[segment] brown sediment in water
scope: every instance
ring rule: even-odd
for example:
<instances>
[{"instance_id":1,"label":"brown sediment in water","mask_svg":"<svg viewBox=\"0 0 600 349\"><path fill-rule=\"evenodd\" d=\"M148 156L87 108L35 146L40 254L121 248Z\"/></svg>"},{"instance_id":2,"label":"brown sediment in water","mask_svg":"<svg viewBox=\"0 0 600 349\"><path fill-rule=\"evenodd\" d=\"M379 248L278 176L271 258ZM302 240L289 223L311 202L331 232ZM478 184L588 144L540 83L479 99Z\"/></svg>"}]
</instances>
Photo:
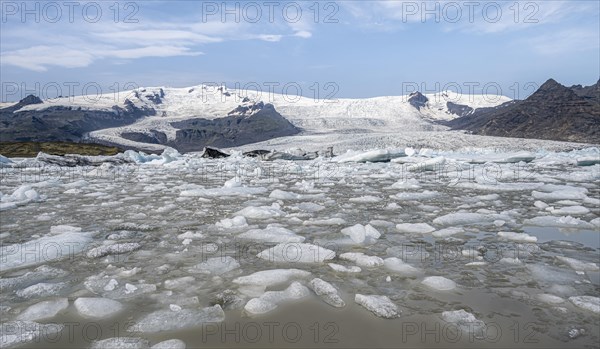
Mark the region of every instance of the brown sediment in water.
<instances>
[{"instance_id":1,"label":"brown sediment in water","mask_svg":"<svg viewBox=\"0 0 600 349\"><path fill-rule=\"evenodd\" d=\"M399 318L390 320L376 317L355 303L349 302L345 308L337 309L326 305L316 298L297 303L280 306L276 311L260 316L251 317L243 316L239 310L227 311L225 321L221 323L209 323L199 328L150 334L127 332L127 328L134 324L134 318L127 313L117 319L98 321L83 321L79 318L62 316L57 322L71 324L69 330L64 330L59 340L52 342L47 341L26 345L27 348L88 348L94 339L103 339L117 336L140 337L149 340L151 344L174 338L182 340L187 344L187 348L483 348L502 348L517 347L540 348L565 348L565 343L548 336L556 329L543 329L543 325L535 322L535 317L531 310L526 312L509 299L490 299L469 291L471 299L483 308L489 308L491 316L482 320L488 325L483 331L459 330L459 326L442 321L440 314L424 315L406 311ZM568 343L578 347L589 345L584 338ZM491 309L503 309L501 313Z\"/></svg>"}]
</instances>

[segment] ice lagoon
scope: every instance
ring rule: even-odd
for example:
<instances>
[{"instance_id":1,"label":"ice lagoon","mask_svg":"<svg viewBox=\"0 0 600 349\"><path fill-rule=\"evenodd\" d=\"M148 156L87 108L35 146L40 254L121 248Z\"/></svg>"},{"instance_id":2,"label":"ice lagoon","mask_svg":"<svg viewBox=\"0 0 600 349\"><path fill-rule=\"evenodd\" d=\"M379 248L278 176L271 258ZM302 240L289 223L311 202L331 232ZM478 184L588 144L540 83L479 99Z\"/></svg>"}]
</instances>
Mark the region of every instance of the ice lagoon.
<instances>
[{"instance_id":1,"label":"ice lagoon","mask_svg":"<svg viewBox=\"0 0 600 349\"><path fill-rule=\"evenodd\" d=\"M115 348L276 347L288 346L317 347L595 347L600 340L600 198L600 165L576 160L599 157L597 147L575 151L512 153L419 151L390 162L376 163L379 151L356 152L331 159L265 162L236 155L219 161L171 152L162 157L133 154L136 164L112 166L63 168L17 159L1 166L1 198L0 314L2 321L0 344L3 348L23 345L30 348L73 347Z\"/></svg>"}]
</instances>

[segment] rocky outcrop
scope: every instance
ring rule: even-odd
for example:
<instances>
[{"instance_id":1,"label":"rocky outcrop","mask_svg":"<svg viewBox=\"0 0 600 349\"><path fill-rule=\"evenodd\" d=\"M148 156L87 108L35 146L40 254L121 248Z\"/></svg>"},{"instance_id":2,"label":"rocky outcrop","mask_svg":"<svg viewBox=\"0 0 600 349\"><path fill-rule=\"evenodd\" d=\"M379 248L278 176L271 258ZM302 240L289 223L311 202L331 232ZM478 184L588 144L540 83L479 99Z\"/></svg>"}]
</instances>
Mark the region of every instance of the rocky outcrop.
<instances>
[{"instance_id":1,"label":"rocky outcrop","mask_svg":"<svg viewBox=\"0 0 600 349\"><path fill-rule=\"evenodd\" d=\"M447 108L449 113L457 115L460 117L465 116L470 114L475 110L467 105L456 104L448 101L447 104Z\"/></svg>"},{"instance_id":2,"label":"rocky outcrop","mask_svg":"<svg viewBox=\"0 0 600 349\"><path fill-rule=\"evenodd\" d=\"M598 88L598 84L588 87L567 88L551 78L526 100L509 102L494 108L482 108L469 115L445 123L455 129L470 130L473 134L507 137L530 138L576 142L600 144L600 103L596 102Z\"/></svg>"},{"instance_id":3,"label":"rocky outcrop","mask_svg":"<svg viewBox=\"0 0 600 349\"><path fill-rule=\"evenodd\" d=\"M129 100L126 100L123 106L113 106L112 111L91 110L62 106L54 106L41 110L32 110L18 111L26 105L42 103L40 99L34 96L29 96L16 104L7 108L0 109L0 141L5 142L17 141L22 142L26 141L47 142L60 141L77 142L82 140L86 133L96 130L113 127L128 125L133 123L142 117L155 114L155 110L150 108L139 108Z\"/></svg>"},{"instance_id":4,"label":"rocky outcrop","mask_svg":"<svg viewBox=\"0 0 600 349\"><path fill-rule=\"evenodd\" d=\"M410 94L409 97L408 102L414 107L418 110L421 108L426 106L428 102L428 98L421 93L417 91Z\"/></svg>"},{"instance_id":5,"label":"rocky outcrop","mask_svg":"<svg viewBox=\"0 0 600 349\"><path fill-rule=\"evenodd\" d=\"M294 135L300 132L299 130L276 111L272 104L264 104L258 111L254 110L250 116L245 115L242 109L226 117L214 119L195 118L171 123L177 129L175 141L171 141L165 144L184 152L191 151L199 151L208 146L220 148L233 147L262 141L278 137Z\"/></svg>"}]
</instances>

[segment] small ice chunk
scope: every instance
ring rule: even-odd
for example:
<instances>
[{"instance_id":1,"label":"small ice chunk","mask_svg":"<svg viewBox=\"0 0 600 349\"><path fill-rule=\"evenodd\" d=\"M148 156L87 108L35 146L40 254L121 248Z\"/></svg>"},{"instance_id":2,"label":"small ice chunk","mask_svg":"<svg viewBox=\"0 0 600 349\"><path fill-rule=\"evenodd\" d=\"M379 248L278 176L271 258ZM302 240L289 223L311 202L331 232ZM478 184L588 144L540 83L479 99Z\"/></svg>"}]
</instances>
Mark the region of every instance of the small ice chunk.
<instances>
[{"instance_id":1,"label":"small ice chunk","mask_svg":"<svg viewBox=\"0 0 600 349\"><path fill-rule=\"evenodd\" d=\"M67 283L39 283L20 290L16 291L16 293L19 297L26 298L40 298L57 295L61 291L67 287Z\"/></svg>"},{"instance_id":2,"label":"small ice chunk","mask_svg":"<svg viewBox=\"0 0 600 349\"><path fill-rule=\"evenodd\" d=\"M576 190L576 188L572 188L575 190L570 189L566 189L554 191L548 193L544 192L533 191L532 195L535 199L542 200L554 201L563 200L582 200L586 198L586 193L581 190Z\"/></svg>"},{"instance_id":3,"label":"small ice chunk","mask_svg":"<svg viewBox=\"0 0 600 349\"><path fill-rule=\"evenodd\" d=\"M571 268L577 271L596 271L600 270L600 269L596 263L590 262L586 262L582 261L572 258L561 256L556 256L557 259Z\"/></svg>"},{"instance_id":4,"label":"small ice chunk","mask_svg":"<svg viewBox=\"0 0 600 349\"><path fill-rule=\"evenodd\" d=\"M428 233L435 231L435 228L426 223L402 223L396 225L396 229L401 232L410 233L419 233L423 234Z\"/></svg>"},{"instance_id":5,"label":"small ice chunk","mask_svg":"<svg viewBox=\"0 0 600 349\"><path fill-rule=\"evenodd\" d=\"M335 252L333 251L316 245L304 243L282 243L263 251L256 255L260 258L272 262L301 263L321 263L327 260L333 259L335 256Z\"/></svg>"},{"instance_id":6,"label":"small ice chunk","mask_svg":"<svg viewBox=\"0 0 600 349\"><path fill-rule=\"evenodd\" d=\"M128 332L154 333L164 331L173 331L194 328L198 328L207 323L215 323L224 321L225 315L219 304L201 309L183 309L180 311L174 312L170 310L158 310L143 317L134 324L128 328Z\"/></svg>"},{"instance_id":7,"label":"small ice chunk","mask_svg":"<svg viewBox=\"0 0 600 349\"><path fill-rule=\"evenodd\" d=\"M150 349L149 341L138 337L115 337L92 342L90 349Z\"/></svg>"},{"instance_id":8,"label":"small ice chunk","mask_svg":"<svg viewBox=\"0 0 600 349\"><path fill-rule=\"evenodd\" d=\"M570 301L576 306L583 309L588 310L596 314L600 314L600 298L591 296L575 296L573 297L569 297L569 301Z\"/></svg>"},{"instance_id":9,"label":"small ice chunk","mask_svg":"<svg viewBox=\"0 0 600 349\"><path fill-rule=\"evenodd\" d=\"M398 308L387 296L377 295L368 295L356 294L355 298L355 302L370 311L377 316L388 319L393 319L399 317L401 312Z\"/></svg>"},{"instance_id":10,"label":"small ice chunk","mask_svg":"<svg viewBox=\"0 0 600 349\"><path fill-rule=\"evenodd\" d=\"M334 263L328 263L328 264L334 271L348 273L358 273L362 271L360 267L356 266L352 266L348 267L338 264Z\"/></svg>"},{"instance_id":11,"label":"small ice chunk","mask_svg":"<svg viewBox=\"0 0 600 349\"><path fill-rule=\"evenodd\" d=\"M103 257L109 255L122 254L132 252L137 250L141 248L141 244L134 242L128 243L118 243L109 245L105 245L90 249L85 255L89 258L96 258Z\"/></svg>"},{"instance_id":12,"label":"small ice chunk","mask_svg":"<svg viewBox=\"0 0 600 349\"><path fill-rule=\"evenodd\" d=\"M395 257L391 257L384 260L384 266L389 270L393 271L398 274L402 276L413 276L419 274L419 269L416 268L406 263L402 259Z\"/></svg>"},{"instance_id":13,"label":"small ice chunk","mask_svg":"<svg viewBox=\"0 0 600 349\"><path fill-rule=\"evenodd\" d=\"M330 305L337 308L344 307L345 303L339 295L337 290L334 286L327 282L319 278L313 278L309 283L309 285L314 292L325 302Z\"/></svg>"},{"instance_id":14,"label":"small ice chunk","mask_svg":"<svg viewBox=\"0 0 600 349\"><path fill-rule=\"evenodd\" d=\"M535 297L540 301L549 304L559 304L564 302L565 300L562 298L558 296L550 294L539 294Z\"/></svg>"},{"instance_id":15,"label":"small ice chunk","mask_svg":"<svg viewBox=\"0 0 600 349\"><path fill-rule=\"evenodd\" d=\"M229 256L224 256L220 257L216 257L210 258L203 262L196 265L190 269L190 272L209 274L217 274L219 275L224 274L232 270L239 268L240 264L233 257Z\"/></svg>"},{"instance_id":16,"label":"small ice chunk","mask_svg":"<svg viewBox=\"0 0 600 349\"><path fill-rule=\"evenodd\" d=\"M378 239L381 235L378 230L369 224L365 226L359 224L354 225L354 226L342 229L341 232L343 234L350 237L355 243L361 244L365 242L365 240L374 240Z\"/></svg>"},{"instance_id":17,"label":"small ice chunk","mask_svg":"<svg viewBox=\"0 0 600 349\"><path fill-rule=\"evenodd\" d=\"M273 310L279 305L285 302L304 298L311 294L308 288L297 282L293 282L288 288L282 291L269 291L257 298L252 299L245 305L244 309L248 314L253 315L263 314Z\"/></svg>"},{"instance_id":18,"label":"small ice chunk","mask_svg":"<svg viewBox=\"0 0 600 349\"><path fill-rule=\"evenodd\" d=\"M240 285L261 286L265 288L271 286L287 282L292 279L299 279L308 277L311 273L307 271L296 269L273 269L271 270L267 270L259 271L249 275L235 278L232 282Z\"/></svg>"},{"instance_id":19,"label":"small ice chunk","mask_svg":"<svg viewBox=\"0 0 600 349\"><path fill-rule=\"evenodd\" d=\"M216 226L219 227L227 229L243 228L248 226L246 219L244 216L236 216L230 219L228 218L223 219L216 223Z\"/></svg>"},{"instance_id":20,"label":"small ice chunk","mask_svg":"<svg viewBox=\"0 0 600 349\"><path fill-rule=\"evenodd\" d=\"M340 255L339 258L344 260L348 260L357 264L362 267L378 267L383 265L384 261L380 257L374 256L365 255L364 253L356 252L348 252Z\"/></svg>"},{"instance_id":21,"label":"small ice chunk","mask_svg":"<svg viewBox=\"0 0 600 349\"><path fill-rule=\"evenodd\" d=\"M196 281L195 277L189 276L178 277L180 278L169 279L164 281L164 287L169 290L177 289L181 289L188 288L190 284Z\"/></svg>"},{"instance_id":22,"label":"small ice chunk","mask_svg":"<svg viewBox=\"0 0 600 349\"><path fill-rule=\"evenodd\" d=\"M308 220L303 222L303 225L318 225L316 226L325 225L341 225L346 224L345 220L341 218L331 218L327 219L322 219Z\"/></svg>"},{"instance_id":23,"label":"small ice chunk","mask_svg":"<svg viewBox=\"0 0 600 349\"><path fill-rule=\"evenodd\" d=\"M435 218L433 221L434 225L451 226L477 224L492 222L497 219L493 215L489 215L478 213L451 213L446 215Z\"/></svg>"},{"instance_id":24,"label":"small ice chunk","mask_svg":"<svg viewBox=\"0 0 600 349\"><path fill-rule=\"evenodd\" d=\"M272 206L262 206L258 207L254 206L249 206L237 212L236 215L243 216L247 218L254 219L265 219L282 217L287 215L285 212L276 207Z\"/></svg>"},{"instance_id":25,"label":"small ice chunk","mask_svg":"<svg viewBox=\"0 0 600 349\"><path fill-rule=\"evenodd\" d=\"M528 219L526 219L523 224L525 225L529 225L547 227L571 228L584 229L592 229L595 227L593 225L585 221L569 216L562 216L558 217L552 216L541 216Z\"/></svg>"},{"instance_id":26,"label":"small ice chunk","mask_svg":"<svg viewBox=\"0 0 600 349\"><path fill-rule=\"evenodd\" d=\"M358 203L376 203L382 201L382 198L374 196L368 195L366 196L359 197L353 198L351 198L347 201L351 202Z\"/></svg>"},{"instance_id":27,"label":"small ice chunk","mask_svg":"<svg viewBox=\"0 0 600 349\"><path fill-rule=\"evenodd\" d=\"M187 231L186 232L181 234L177 235L177 239L182 240L196 240L204 238L204 234L200 233L202 232Z\"/></svg>"},{"instance_id":28,"label":"small ice chunk","mask_svg":"<svg viewBox=\"0 0 600 349\"><path fill-rule=\"evenodd\" d=\"M448 227L450 228L446 228L432 232L432 235L437 238L443 238L454 235L464 233L464 229L459 227Z\"/></svg>"},{"instance_id":29,"label":"small ice chunk","mask_svg":"<svg viewBox=\"0 0 600 349\"><path fill-rule=\"evenodd\" d=\"M524 242L537 242L537 237L529 235L525 233L505 232L498 232L497 234L500 238L513 241Z\"/></svg>"},{"instance_id":30,"label":"small ice chunk","mask_svg":"<svg viewBox=\"0 0 600 349\"><path fill-rule=\"evenodd\" d=\"M433 289L441 291L445 291L452 290L456 288L456 283L453 281L444 277L438 276L429 276L431 277L426 277L422 282L424 285Z\"/></svg>"},{"instance_id":31,"label":"small ice chunk","mask_svg":"<svg viewBox=\"0 0 600 349\"><path fill-rule=\"evenodd\" d=\"M43 320L52 318L63 311L66 310L69 304L67 298L59 298L57 299L47 300L32 305L19 314L17 317L18 320L35 321Z\"/></svg>"},{"instance_id":32,"label":"small ice chunk","mask_svg":"<svg viewBox=\"0 0 600 349\"><path fill-rule=\"evenodd\" d=\"M117 301L105 298L93 297L81 297L75 300L74 305L80 315L85 318L92 319L102 319L111 317L118 313L123 309L123 305Z\"/></svg>"},{"instance_id":33,"label":"small ice chunk","mask_svg":"<svg viewBox=\"0 0 600 349\"><path fill-rule=\"evenodd\" d=\"M550 210L551 214L556 215L583 215L587 214L591 211L585 207L578 205L574 206L561 207L560 209L554 209Z\"/></svg>"},{"instance_id":34,"label":"small ice chunk","mask_svg":"<svg viewBox=\"0 0 600 349\"><path fill-rule=\"evenodd\" d=\"M534 206L542 210L543 210L549 207L549 205L544 202L538 200L534 202Z\"/></svg>"},{"instance_id":35,"label":"small ice chunk","mask_svg":"<svg viewBox=\"0 0 600 349\"><path fill-rule=\"evenodd\" d=\"M283 191L278 189L276 189L268 196L271 198L282 200L299 200L303 199L303 195L290 192Z\"/></svg>"},{"instance_id":36,"label":"small ice chunk","mask_svg":"<svg viewBox=\"0 0 600 349\"><path fill-rule=\"evenodd\" d=\"M172 339L164 341L163 341L152 346L150 349L186 349L186 344L184 341L177 339Z\"/></svg>"},{"instance_id":37,"label":"small ice chunk","mask_svg":"<svg viewBox=\"0 0 600 349\"><path fill-rule=\"evenodd\" d=\"M252 229L237 236L238 238L265 242L282 243L291 242L289 243L298 242L303 242L305 238L286 228L272 225L268 225L265 229Z\"/></svg>"},{"instance_id":38,"label":"small ice chunk","mask_svg":"<svg viewBox=\"0 0 600 349\"><path fill-rule=\"evenodd\" d=\"M485 334L485 324L483 321L479 320L472 314L462 309L455 311L444 311L441 316L444 321L455 324L464 331L472 334L478 338Z\"/></svg>"}]
</instances>

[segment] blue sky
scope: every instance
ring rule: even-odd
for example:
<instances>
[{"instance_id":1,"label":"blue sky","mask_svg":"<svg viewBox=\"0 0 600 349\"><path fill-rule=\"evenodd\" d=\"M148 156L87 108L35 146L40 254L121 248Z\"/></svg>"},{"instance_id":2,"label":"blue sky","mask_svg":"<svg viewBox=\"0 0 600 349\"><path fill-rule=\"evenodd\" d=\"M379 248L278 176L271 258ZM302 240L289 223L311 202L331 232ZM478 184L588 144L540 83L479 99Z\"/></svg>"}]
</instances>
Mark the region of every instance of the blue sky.
<instances>
[{"instance_id":1,"label":"blue sky","mask_svg":"<svg viewBox=\"0 0 600 349\"><path fill-rule=\"evenodd\" d=\"M138 1L120 2L116 8L113 1L90 1L71 3L60 1L23 2L2 0L0 43L0 71L2 86L2 101L19 99L32 92L42 96L94 93L99 89L106 93L131 86L162 86L183 87L206 83L224 83L231 87L257 85L266 91L274 84L277 92L285 85L291 95L299 88L304 96L313 96L318 89L320 98L328 95L351 98L406 94L416 88L430 92L446 88L466 93L472 88L475 92L500 93L512 98L524 98L551 76L565 85L595 83L600 75L600 6L598 1L346 1L257 1L253 2L191 1Z\"/></svg>"}]
</instances>

